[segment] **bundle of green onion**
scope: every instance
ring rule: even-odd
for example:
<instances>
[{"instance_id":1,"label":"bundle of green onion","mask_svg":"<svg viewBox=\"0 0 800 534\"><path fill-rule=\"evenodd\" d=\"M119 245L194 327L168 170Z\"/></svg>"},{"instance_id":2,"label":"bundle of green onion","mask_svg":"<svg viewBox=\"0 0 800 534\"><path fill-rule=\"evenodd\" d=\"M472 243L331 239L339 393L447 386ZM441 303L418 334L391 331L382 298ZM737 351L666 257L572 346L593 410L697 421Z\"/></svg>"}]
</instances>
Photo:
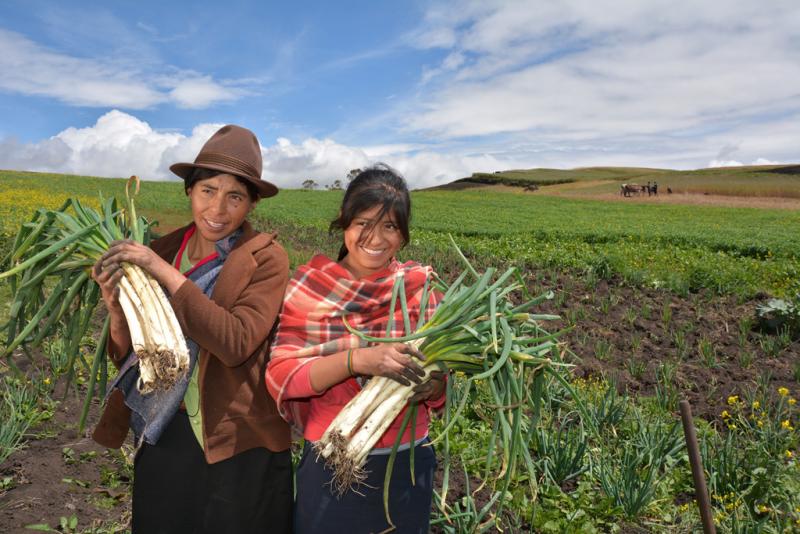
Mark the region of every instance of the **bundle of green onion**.
<instances>
[{"instance_id":1,"label":"bundle of green onion","mask_svg":"<svg viewBox=\"0 0 800 534\"><path fill-rule=\"evenodd\" d=\"M468 269L449 286L437 278L431 285L445 293L438 307L427 323L424 318L429 299L429 282L423 288L420 318L412 331L406 303L403 277L396 281L390 307L391 317L399 300L404 320L405 332L414 332L402 337L370 337L346 325L350 331L369 342L411 342L426 356L423 366L427 377L434 369L446 369L455 372L448 381L444 428L435 441L444 440L446 456L449 449L449 434L471 396L470 391L478 382L488 386L492 399L488 412L493 414L493 432L491 442L487 444L486 480L490 479L496 456L500 457L498 480L503 479L503 492L507 489L519 462L526 466L531 484L537 479L527 444L535 431L546 375L572 391L563 371L569 366L560 357L556 339L561 332L551 334L542 327L542 321L558 319L555 315L529 313L533 307L552 296L551 291L521 304L512 303L512 294L524 290L517 269L512 267L493 280L496 272L492 267L479 274L452 242ZM365 478L364 466L368 453L407 404L413 393L412 388L383 377L375 377L344 407L315 446L334 473L332 488L340 493L358 485ZM413 404L408 411L390 459L384 485L384 504L388 515L389 482L399 441L411 421L412 439L417 407ZM448 473L446 469L442 499L446 497ZM470 285L466 282L468 275L475 279ZM413 481L413 450L412 446L412 477Z\"/></svg>"},{"instance_id":2,"label":"bundle of green onion","mask_svg":"<svg viewBox=\"0 0 800 534\"><path fill-rule=\"evenodd\" d=\"M90 275L92 266L108 249L112 240L129 239L144 243L149 241L150 234L148 221L136 215L133 199L139 188L139 178L131 177L126 186L126 208L118 209L116 199L101 200L101 212L84 206L77 199L70 199L58 210L39 209L30 222L22 224L5 263L9 268L0 275L0 279L10 279L13 296L10 319L7 325L7 343L1 354L16 368L11 357L14 350L38 345L46 338L65 328L67 332L66 341L70 358L69 369L71 378L76 358L89 369L79 350L81 339L88 331L94 309L99 301L99 288ZM120 301L129 327L133 349L139 359L140 377L137 387L143 393L170 387L188 370L189 352L178 321L160 285L147 273L135 265L123 264L124 275L120 282ZM100 362L104 361L108 322L107 317L91 373L90 399ZM103 387L107 372L103 365L101 383Z\"/></svg>"}]
</instances>

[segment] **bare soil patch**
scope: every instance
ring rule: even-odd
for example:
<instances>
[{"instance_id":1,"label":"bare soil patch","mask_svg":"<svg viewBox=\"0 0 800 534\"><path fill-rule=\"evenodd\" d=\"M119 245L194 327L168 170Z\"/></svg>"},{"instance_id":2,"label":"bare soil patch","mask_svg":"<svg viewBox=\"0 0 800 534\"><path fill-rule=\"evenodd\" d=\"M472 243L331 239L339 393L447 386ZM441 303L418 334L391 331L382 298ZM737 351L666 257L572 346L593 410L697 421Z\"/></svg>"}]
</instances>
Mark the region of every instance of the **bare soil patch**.
<instances>
[{"instance_id":1,"label":"bare soil patch","mask_svg":"<svg viewBox=\"0 0 800 534\"><path fill-rule=\"evenodd\" d=\"M539 190L536 194L556 196L579 199L585 199L642 204L673 204L746 208L779 209L796 210L800 209L800 199L781 197L753 197L684 193L667 194L659 189L659 194L651 196L643 195L624 197L616 193L580 193L576 187L575 192L552 189L558 186L551 186Z\"/></svg>"},{"instance_id":2,"label":"bare soil patch","mask_svg":"<svg viewBox=\"0 0 800 534\"><path fill-rule=\"evenodd\" d=\"M734 297L722 297L706 293L691 294L685 298L660 290L631 287L616 279L588 285L582 280L560 275L557 280L542 279L541 284L558 292L556 298L543 306L545 311L562 315L561 327L574 323L578 326L564 337L578 359L576 371L579 376L600 376L615 380L619 388L635 395L654 396L658 382L656 372L660 364L667 363L676 366L675 380L680 396L691 403L694 415L710 421L717 420L730 395L740 395L755 388L759 380L768 381L773 392L783 385L796 395L800 385L795 374L800 367L800 340L785 340L785 345L774 335L759 332L754 326L756 305L766 300L766 296L742 303Z\"/></svg>"},{"instance_id":3,"label":"bare soil patch","mask_svg":"<svg viewBox=\"0 0 800 534\"><path fill-rule=\"evenodd\" d=\"M0 493L0 532L11 534L34 532L24 527L34 524L47 524L57 529L61 517L77 516L79 533L94 527L100 532L124 532L128 525L130 514L130 479L125 457L121 451L107 449L94 443L90 437L77 434L77 424L83 400L74 391L59 403L52 419L33 431L24 449L11 455L0 468L0 479L12 476L12 487ZM57 390L53 396L61 398Z\"/></svg>"}]
</instances>

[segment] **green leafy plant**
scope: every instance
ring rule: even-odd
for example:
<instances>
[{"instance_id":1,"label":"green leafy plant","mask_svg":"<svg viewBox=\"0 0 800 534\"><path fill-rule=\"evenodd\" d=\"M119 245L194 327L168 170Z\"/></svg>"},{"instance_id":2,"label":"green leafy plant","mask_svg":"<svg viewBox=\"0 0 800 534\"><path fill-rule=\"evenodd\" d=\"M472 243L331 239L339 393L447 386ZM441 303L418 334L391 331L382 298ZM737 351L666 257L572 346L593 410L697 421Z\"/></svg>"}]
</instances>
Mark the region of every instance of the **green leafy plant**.
<instances>
[{"instance_id":1,"label":"green leafy plant","mask_svg":"<svg viewBox=\"0 0 800 534\"><path fill-rule=\"evenodd\" d=\"M717 350L712 341L705 337L701 337L698 343L698 350L701 361L703 365L709 368L714 368L719 366Z\"/></svg>"},{"instance_id":2,"label":"green leafy plant","mask_svg":"<svg viewBox=\"0 0 800 534\"><path fill-rule=\"evenodd\" d=\"M68 517L63 516L60 518L58 528L52 528L48 523L44 523L27 525L25 528L31 530L43 532L66 534L78 534L78 517L74 514Z\"/></svg>"},{"instance_id":3,"label":"green leafy plant","mask_svg":"<svg viewBox=\"0 0 800 534\"><path fill-rule=\"evenodd\" d=\"M549 428L540 428L535 434L532 443L533 447L543 464L543 471L553 483L559 486L568 480L575 478L588 469L585 459L588 445L588 439L582 428L571 428L566 424L559 426L554 422Z\"/></svg>"},{"instance_id":4,"label":"green leafy plant","mask_svg":"<svg viewBox=\"0 0 800 534\"><path fill-rule=\"evenodd\" d=\"M613 350L613 346L610 341L606 340L605 338L601 338L596 341L594 347L594 355L598 360L603 361L607 360L610 356Z\"/></svg>"},{"instance_id":5,"label":"green leafy plant","mask_svg":"<svg viewBox=\"0 0 800 534\"><path fill-rule=\"evenodd\" d=\"M641 380L647 368L647 362L644 360L633 355L627 359L625 365L631 377L637 380Z\"/></svg>"},{"instance_id":6,"label":"green leafy plant","mask_svg":"<svg viewBox=\"0 0 800 534\"><path fill-rule=\"evenodd\" d=\"M465 484L465 494L452 505L445 504L443 497L434 490L435 503L437 503L437 508L432 517L430 523L431 527L438 526L444 532L448 534L478 534L488 531L496 525L496 519L491 510L501 496L501 492L495 492L489 500L482 508L478 509L470 489L469 476L464 468Z\"/></svg>"},{"instance_id":7,"label":"green leafy plant","mask_svg":"<svg viewBox=\"0 0 800 534\"><path fill-rule=\"evenodd\" d=\"M760 328L767 333L778 333L784 330L788 332L792 335L800 335L800 292L792 299L771 299L756 308L756 317Z\"/></svg>"},{"instance_id":8,"label":"green leafy plant","mask_svg":"<svg viewBox=\"0 0 800 534\"><path fill-rule=\"evenodd\" d=\"M677 373L678 367L676 363L667 361L661 363L656 367L655 374L656 378L655 391L655 395L658 406L666 411L673 411L677 410L678 396Z\"/></svg>"}]
</instances>

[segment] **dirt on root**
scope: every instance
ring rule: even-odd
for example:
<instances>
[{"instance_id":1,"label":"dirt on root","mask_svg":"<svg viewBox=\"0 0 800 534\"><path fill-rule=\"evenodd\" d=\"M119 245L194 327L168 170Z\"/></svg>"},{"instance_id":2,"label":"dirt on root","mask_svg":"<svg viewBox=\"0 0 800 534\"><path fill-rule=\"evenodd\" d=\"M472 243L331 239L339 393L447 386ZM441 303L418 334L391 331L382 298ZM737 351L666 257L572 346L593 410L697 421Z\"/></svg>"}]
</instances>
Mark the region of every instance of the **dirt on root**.
<instances>
[{"instance_id":1,"label":"dirt on root","mask_svg":"<svg viewBox=\"0 0 800 534\"><path fill-rule=\"evenodd\" d=\"M126 457L122 450L110 450L97 444L87 435L78 435L77 424L82 405L82 397L73 390L65 399L58 402L52 418L30 432L23 449L12 454L0 467L0 480L11 477L10 487L0 491L0 532L10 534L34 532L26 526L44 523L58 530L61 518L77 518L77 532L87 532L94 528L93 532L112 533L129 531L130 505L130 483ZM57 390L53 394L53 398L61 398L64 394Z\"/></svg>"}]
</instances>

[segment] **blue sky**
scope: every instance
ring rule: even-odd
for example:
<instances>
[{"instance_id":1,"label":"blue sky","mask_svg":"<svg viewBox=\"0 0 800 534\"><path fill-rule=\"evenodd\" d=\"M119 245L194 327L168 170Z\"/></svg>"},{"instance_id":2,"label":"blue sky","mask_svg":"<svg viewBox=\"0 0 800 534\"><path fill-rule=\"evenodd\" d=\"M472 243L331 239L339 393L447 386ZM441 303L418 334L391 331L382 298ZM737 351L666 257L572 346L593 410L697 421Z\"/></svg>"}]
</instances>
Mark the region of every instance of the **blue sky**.
<instances>
[{"instance_id":1,"label":"blue sky","mask_svg":"<svg viewBox=\"0 0 800 534\"><path fill-rule=\"evenodd\" d=\"M527 167L569 168L592 165L628 165L682 168L800 161L800 9L796 1L683 0L371 2L90 2L6 0L0 8L0 167L117 176L136 173L151 179L169 179L168 164L191 158L219 124L238 123L255 131L264 149L265 177L288 187L310 177L324 183L343 176L349 169L382 160L403 170L412 186L424 186L459 178L472 172Z\"/></svg>"}]
</instances>

